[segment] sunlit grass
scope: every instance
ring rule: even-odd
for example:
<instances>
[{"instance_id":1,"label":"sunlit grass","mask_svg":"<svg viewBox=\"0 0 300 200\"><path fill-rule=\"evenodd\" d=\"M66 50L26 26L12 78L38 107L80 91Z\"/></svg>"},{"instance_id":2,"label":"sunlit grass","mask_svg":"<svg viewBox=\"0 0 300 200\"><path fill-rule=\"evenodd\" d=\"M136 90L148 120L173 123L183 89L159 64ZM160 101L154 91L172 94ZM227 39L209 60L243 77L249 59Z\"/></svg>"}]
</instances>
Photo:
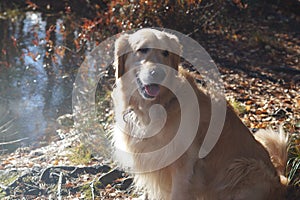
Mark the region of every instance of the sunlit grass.
<instances>
[{"instance_id":1,"label":"sunlit grass","mask_svg":"<svg viewBox=\"0 0 300 200\"><path fill-rule=\"evenodd\" d=\"M300 166L300 138L298 134L293 134L290 141L289 153L289 157L287 165L288 167L287 172L288 170L287 176L290 181L290 184L299 186L300 184L299 172Z\"/></svg>"},{"instance_id":2,"label":"sunlit grass","mask_svg":"<svg viewBox=\"0 0 300 200\"><path fill-rule=\"evenodd\" d=\"M246 111L246 106L244 104L233 99L231 99L230 98L229 103L233 108L234 110L238 115L245 114L247 110Z\"/></svg>"},{"instance_id":3,"label":"sunlit grass","mask_svg":"<svg viewBox=\"0 0 300 200\"><path fill-rule=\"evenodd\" d=\"M81 164L85 165L89 163L90 162L92 158L92 154L90 150L87 146L83 144L79 144L79 145L75 147L70 150L71 152L68 156L71 162L73 162L75 164Z\"/></svg>"}]
</instances>

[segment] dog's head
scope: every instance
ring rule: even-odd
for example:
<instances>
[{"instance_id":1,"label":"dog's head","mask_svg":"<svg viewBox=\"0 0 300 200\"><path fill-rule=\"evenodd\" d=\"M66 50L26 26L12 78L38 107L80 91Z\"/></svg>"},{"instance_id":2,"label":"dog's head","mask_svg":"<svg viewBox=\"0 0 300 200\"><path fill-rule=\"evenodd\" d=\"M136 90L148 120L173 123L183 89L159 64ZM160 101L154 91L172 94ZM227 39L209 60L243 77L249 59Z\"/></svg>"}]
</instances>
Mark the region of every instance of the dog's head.
<instances>
[{"instance_id":1,"label":"dog's head","mask_svg":"<svg viewBox=\"0 0 300 200\"><path fill-rule=\"evenodd\" d=\"M172 71L176 70L177 72L180 60L181 46L176 36L171 34L153 29L143 29L131 34L125 34L118 38L115 45L115 56L116 78L121 78L126 72L137 85L138 91L141 97L145 100L153 100L162 95L165 89L162 85L169 77Z\"/></svg>"}]
</instances>

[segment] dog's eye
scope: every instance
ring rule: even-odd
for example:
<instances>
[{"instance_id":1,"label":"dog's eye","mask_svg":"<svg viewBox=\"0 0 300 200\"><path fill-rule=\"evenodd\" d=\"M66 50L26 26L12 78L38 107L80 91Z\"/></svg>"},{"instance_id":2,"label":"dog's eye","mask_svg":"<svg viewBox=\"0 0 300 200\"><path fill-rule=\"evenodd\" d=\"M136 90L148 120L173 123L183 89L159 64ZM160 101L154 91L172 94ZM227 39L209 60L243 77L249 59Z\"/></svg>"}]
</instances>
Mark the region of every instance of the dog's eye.
<instances>
[{"instance_id":1,"label":"dog's eye","mask_svg":"<svg viewBox=\"0 0 300 200\"><path fill-rule=\"evenodd\" d=\"M170 56L169 55L169 51L165 50L166 51L162 51L164 52L162 53L164 57Z\"/></svg>"},{"instance_id":2,"label":"dog's eye","mask_svg":"<svg viewBox=\"0 0 300 200\"><path fill-rule=\"evenodd\" d=\"M141 48L137 50L139 52L144 54L148 52L149 50L149 48Z\"/></svg>"}]
</instances>

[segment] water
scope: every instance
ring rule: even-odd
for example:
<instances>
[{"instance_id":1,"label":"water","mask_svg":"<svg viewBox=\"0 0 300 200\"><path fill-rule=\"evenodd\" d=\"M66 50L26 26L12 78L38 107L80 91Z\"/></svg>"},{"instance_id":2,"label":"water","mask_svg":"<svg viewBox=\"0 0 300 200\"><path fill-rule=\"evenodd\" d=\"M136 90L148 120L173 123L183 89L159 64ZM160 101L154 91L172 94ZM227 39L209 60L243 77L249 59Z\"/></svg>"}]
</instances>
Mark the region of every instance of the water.
<instances>
[{"instance_id":1,"label":"water","mask_svg":"<svg viewBox=\"0 0 300 200\"><path fill-rule=\"evenodd\" d=\"M45 16L38 12L26 12L12 18L6 19L0 19L0 151L7 150L11 151L18 147L28 145L39 146L53 140L56 136L55 131L58 127L56 120L61 115L72 112L71 93L77 66L76 57L73 52L66 50L68 46L73 45L74 33L66 32L69 31L67 19L59 16ZM23 141L12 144L2 144L21 139Z\"/></svg>"}]
</instances>

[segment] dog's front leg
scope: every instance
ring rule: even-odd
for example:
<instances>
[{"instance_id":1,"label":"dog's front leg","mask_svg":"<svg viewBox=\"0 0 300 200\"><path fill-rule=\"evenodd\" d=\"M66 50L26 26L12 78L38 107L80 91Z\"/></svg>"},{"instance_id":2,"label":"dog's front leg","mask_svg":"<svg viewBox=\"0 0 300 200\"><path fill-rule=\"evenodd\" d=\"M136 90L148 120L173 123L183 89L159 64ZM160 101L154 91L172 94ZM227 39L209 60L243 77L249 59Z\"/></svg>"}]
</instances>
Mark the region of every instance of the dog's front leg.
<instances>
[{"instance_id":1,"label":"dog's front leg","mask_svg":"<svg viewBox=\"0 0 300 200\"><path fill-rule=\"evenodd\" d=\"M192 187L193 187L190 182L189 179L189 175L187 174L178 174L172 177L172 187L171 196L171 200L194 200L195 198L195 194L193 194ZM186 173L188 173L187 171Z\"/></svg>"},{"instance_id":2,"label":"dog's front leg","mask_svg":"<svg viewBox=\"0 0 300 200\"><path fill-rule=\"evenodd\" d=\"M172 181L171 200L195 200L195 191L193 190L194 186L192 185L191 181L193 174L193 162L189 163L187 163L179 168L177 167L175 168L172 174Z\"/></svg>"}]
</instances>

